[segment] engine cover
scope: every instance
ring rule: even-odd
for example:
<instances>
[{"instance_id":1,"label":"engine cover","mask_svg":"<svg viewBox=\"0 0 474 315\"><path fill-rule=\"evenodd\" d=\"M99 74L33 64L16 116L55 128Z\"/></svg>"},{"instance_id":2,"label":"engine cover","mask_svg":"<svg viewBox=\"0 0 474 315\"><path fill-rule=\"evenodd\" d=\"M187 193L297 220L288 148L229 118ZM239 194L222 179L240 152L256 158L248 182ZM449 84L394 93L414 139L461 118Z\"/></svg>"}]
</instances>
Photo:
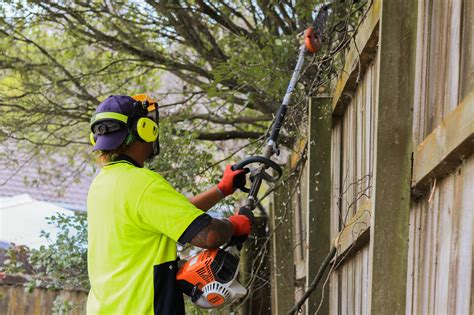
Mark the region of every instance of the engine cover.
<instances>
[{"instance_id":1,"label":"engine cover","mask_svg":"<svg viewBox=\"0 0 474 315\"><path fill-rule=\"evenodd\" d=\"M239 268L239 259L228 250L218 249L205 250L192 257L181 267L177 274L177 281L184 293L191 297L192 301L201 307L208 308L212 308L221 306L245 295L248 291L241 285L236 280Z\"/></svg>"}]
</instances>

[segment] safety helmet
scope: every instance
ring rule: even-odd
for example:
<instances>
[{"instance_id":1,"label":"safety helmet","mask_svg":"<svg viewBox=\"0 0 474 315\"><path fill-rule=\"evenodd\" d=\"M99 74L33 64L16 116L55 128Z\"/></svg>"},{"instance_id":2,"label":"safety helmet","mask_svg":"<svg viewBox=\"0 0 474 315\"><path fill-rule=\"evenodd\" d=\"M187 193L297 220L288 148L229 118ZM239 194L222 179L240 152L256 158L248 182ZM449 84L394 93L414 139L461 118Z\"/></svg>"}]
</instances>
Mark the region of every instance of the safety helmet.
<instances>
[{"instance_id":1,"label":"safety helmet","mask_svg":"<svg viewBox=\"0 0 474 315\"><path fill-rule=\"evenodd\" d=\"M90 125L91 129L90 140L94 146L93 150L115 150L123 144L129 144L135 139L148 143L153 142L153 154L157 155L159 152L158 128L159 118L158 103L146 94L139 94L131 97L122 95L111 95L99 105L91 119Z\"/></svg>"}]
</instances>

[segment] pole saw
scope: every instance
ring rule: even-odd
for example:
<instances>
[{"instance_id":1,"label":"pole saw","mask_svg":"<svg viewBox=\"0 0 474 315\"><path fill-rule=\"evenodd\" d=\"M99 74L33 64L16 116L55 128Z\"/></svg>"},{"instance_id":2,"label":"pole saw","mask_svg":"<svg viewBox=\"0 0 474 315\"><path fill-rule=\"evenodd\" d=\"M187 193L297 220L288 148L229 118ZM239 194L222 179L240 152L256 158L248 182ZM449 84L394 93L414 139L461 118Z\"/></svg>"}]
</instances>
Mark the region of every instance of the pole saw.
<instances>
[{"instance_id":1,"label":"pole saw","mask_svg":"<svg viewBox=\"0 0 474 315\"><path fill-rule=\"evenodd\" d=\"M245 239L234 238L222 248L204 250L189 259L178 271L177 280L184 293L191 297L192 302L203 308L214 308L229 304L246 295L248 291L237 281L240 259L240 250ZM239 214L254 210L258 204L258 193L263 181L274 182L280 179L283 172L281 167L275 162L270 159L274 154L279 155L278 139L294 89L299 79L303 66L305 55L317 53L321 48L325 26L328 16L329 5L323 5L319 10L317 15L311 26L304 33L304 42L299 49L298 59L284 97L271 127L263 155L259 156L251 156L232 166L233 171L243 169L252 164L258 163L257 168L251 171L250 179L251 183L250 188L244 187L238 187L248 194L245 205L239 210ZM273 170L275 175L268 174L267 169Z\"/></svg>"}]
</instances>

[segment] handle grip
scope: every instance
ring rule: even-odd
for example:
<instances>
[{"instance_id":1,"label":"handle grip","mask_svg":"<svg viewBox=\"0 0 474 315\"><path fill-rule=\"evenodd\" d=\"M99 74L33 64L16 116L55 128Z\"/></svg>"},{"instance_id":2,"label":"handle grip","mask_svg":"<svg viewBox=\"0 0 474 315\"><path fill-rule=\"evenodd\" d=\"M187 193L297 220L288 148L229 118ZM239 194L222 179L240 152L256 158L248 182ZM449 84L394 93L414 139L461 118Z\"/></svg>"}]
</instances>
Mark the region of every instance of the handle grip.
<instances>
[{"instance_id":1,"label":"handle grip","mask_svg":"<svg viewBox=\"0 0 474 315\"><path fill-rule=\"evenodd\" d=\"M226 247L233 246L237 247L238 250L241 250L243 243L248 239L248 235L235 236L235 235L231 237L231 238L227 244ZM247 206L242 206L237 213L237 214L242 215L244 215L248 217L250 221L252 226L255 224L255 217L253 213L251 208Z\"/></svg>"},{"instance_id":2,"label":"handle grip","mask_svg":"<svg viewBox=\"0 0 474 315\"><path fill-rule=\"evenodd\" d=\"M265 165L265 168L270 168L276 171L278 175L274 176L273 176L264 171L262 172L263 177L266 181L273 182L277 181L282 175L283 172L281 167L275 162L269 159L262 156L254 156L247 158L238 163L234 164L231 168L235 171L235 170L244 169L244 167L250 164L256 163L260 163Z\"/></svg>"},{"instance_id":3,"label":"handle grip","mask_svg":"<svg viewBox=\"0 0 474 315\"><path fill-rule=\"evenodd\" d=\"M227 242L226 247L234 246L240 251L242 248L243 244L248 238L247 234L243 236L232 236L228 243Z\"/></svg>"}]
</instances>

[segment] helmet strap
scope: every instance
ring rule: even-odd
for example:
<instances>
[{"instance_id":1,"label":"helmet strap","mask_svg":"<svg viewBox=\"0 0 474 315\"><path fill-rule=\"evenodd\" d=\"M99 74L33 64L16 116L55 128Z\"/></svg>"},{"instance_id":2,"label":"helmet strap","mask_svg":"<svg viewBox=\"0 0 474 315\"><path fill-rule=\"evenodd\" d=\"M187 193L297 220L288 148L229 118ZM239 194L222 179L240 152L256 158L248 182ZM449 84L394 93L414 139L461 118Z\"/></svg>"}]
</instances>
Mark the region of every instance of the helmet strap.
<instances>
[{"instance_id":1,"label":"helmet strap","mask_svg":"<svg viewBox=\"0 0 474 315\"><path fill-rule=\"evenodd\" d=\"M129 132L123 143L124 143L125 146L128 146L136 140L136 138L134 134L129 129Z\"/></svg>"}]
</instances>

